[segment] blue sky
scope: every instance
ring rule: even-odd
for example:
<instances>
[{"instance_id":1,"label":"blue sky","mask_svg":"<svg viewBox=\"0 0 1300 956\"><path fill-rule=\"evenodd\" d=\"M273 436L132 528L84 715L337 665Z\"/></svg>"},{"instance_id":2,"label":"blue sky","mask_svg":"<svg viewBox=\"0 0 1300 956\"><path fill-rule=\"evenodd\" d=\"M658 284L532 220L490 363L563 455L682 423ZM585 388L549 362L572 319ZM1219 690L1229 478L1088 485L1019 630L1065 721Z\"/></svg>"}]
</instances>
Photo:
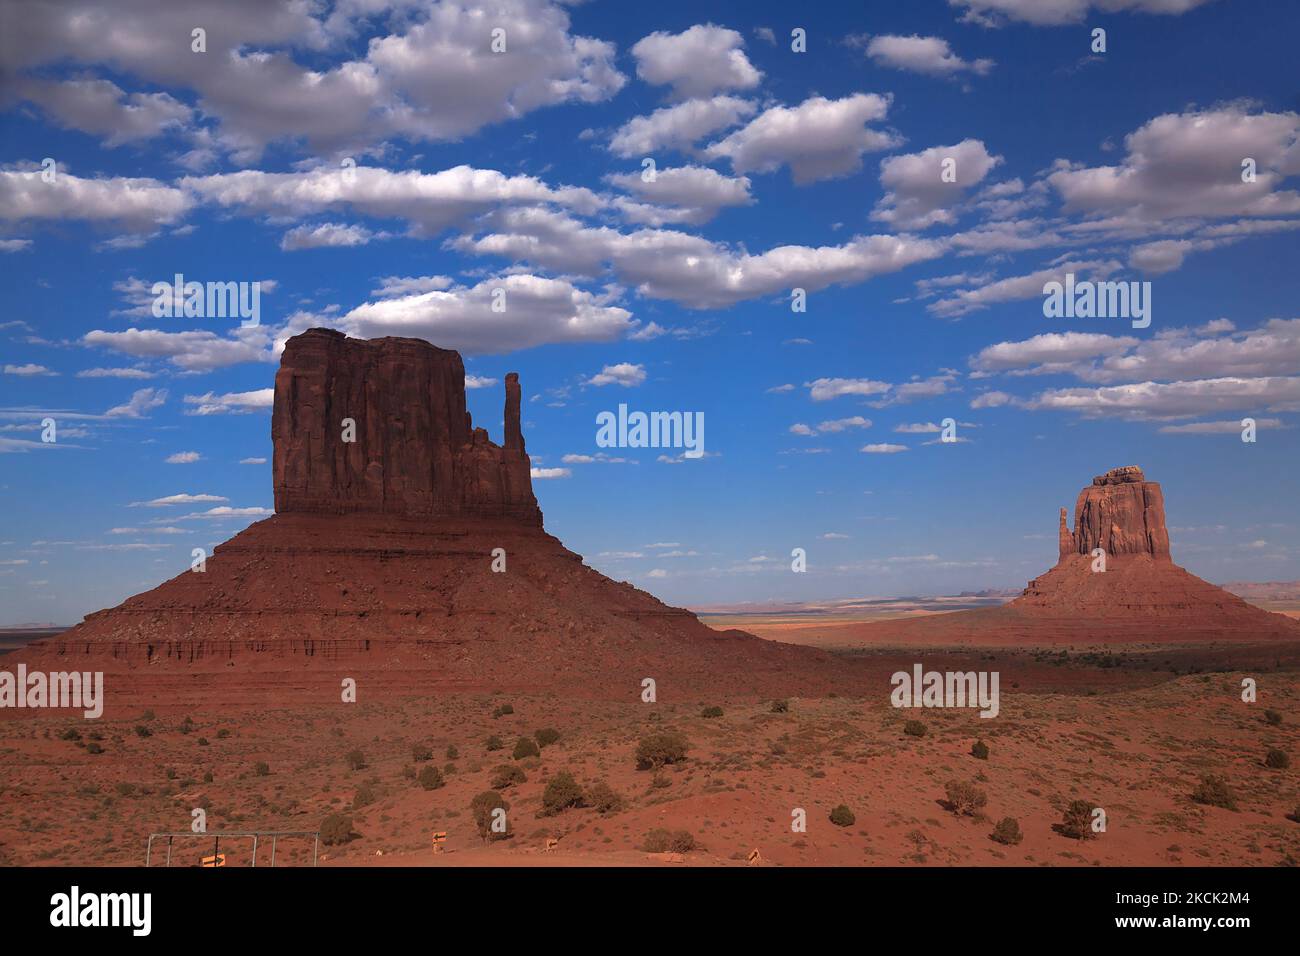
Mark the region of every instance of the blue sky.
<instances>
[{"instance_id":1,"label":"blue sky","mask_svg":"<svg viewBox=\"0 0 1300 956\"><path fill-rule=\"evenodd\" d=\"M188 569L191 547L211 547L271 510L269 390L284 339L317 324L363 336L411 334L463 352L474 419L500 441L504 373L521 373L526 439L548 528L600 570L684 605L1014 588L1054 563L1056 515L1097 472L1134 462L1165 487L1175 559L1210 581L1300 579L1296 544L1300 330L1296 313L1300 210L1300 92L1292 63L1300 12L1293 5L1155 0L919 0L910 4L490 3L177 3L6 3L0 42L0 266L8 306L0 316L0 623L71 621ZM706 457L661 462L659 449L598 449L595 416L624 402L633 410L704 412ZM1082 279L1151 282L1152 325L1136 330L1126 318L1045 319L1041 286L1068 271ZM192 281L262 282L260 325L246 330L231 318L154 318L150 286L179 272ZM958 421L958 443L935 442L943 418ZM808 551L808 574L790 573L793 547ZM1239 440L1243 416L1259 422L1258 442ZM57 420L58 442L40 442L42 418ZM489 311L492 288L507 289L505 313ZM807 290L807 312L790 310L793 288ZM791 51L793 29L806 30L807 52ZM193 27L206 29L206 52L193 51ZM1106 30L1106 53L1091 52L1096 27Z\"/></svg>"}]
</instances>

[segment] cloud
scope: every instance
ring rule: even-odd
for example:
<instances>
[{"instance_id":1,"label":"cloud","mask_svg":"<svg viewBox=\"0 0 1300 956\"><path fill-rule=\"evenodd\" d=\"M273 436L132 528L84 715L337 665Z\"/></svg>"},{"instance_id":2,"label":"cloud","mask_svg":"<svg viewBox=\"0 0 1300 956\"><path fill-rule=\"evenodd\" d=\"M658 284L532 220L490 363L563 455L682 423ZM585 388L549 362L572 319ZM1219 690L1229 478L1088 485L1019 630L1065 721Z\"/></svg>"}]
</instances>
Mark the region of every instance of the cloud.
<instances>
[{"instance_id":1,"label":"cloud","mask_svg":"<svg viewBox=\"0 0 1300 956\"><path fill-rule=\"evenodd\" d=\"M497 354L551 343L609 341L620 337L632 328L631 313L603 297L578 288L565 280L522 274L486 279L473 287L459 286L412 295L392 296L356 307L332 324L356 337L413 336L437 343L440 347L478 354ZM504 302L504 310L494 309L494 302ZM504 299L493 294L503 289Z\"/></svg>"},{"instance_id":2,"label":"cloud","mask_svg":"<svg viewBox=\"0 0 1300 956\"><path fill-rule=\"evenodd\" d=\"M33 240L17 238L0 239L0 253L10 253L23 251L29 248L33 245Z\"/></svg>"},{"instance_id":3,"label":"cloud","mask_svg":"<svg viewBox=\"0 0 1300 956\"><path fill-rule=\"evenodd\" d=\"M966 8L967 12L963 19L987 26L998 26L1007 18L1041 26L1054 26L1082 22L1092 9L1103 13L1132 12L1152 14L1180 15L1212 0L1045 0L953 0L949 0L950 5Z\"/></svg>"},{"instance_id":4,"label":"cloud","mask_svg":"<svg viewBox=\"0 0 1300 956\"><path fill-rule=\"evenodd\" d=\"M615 154L624 158L651 156L662 150L686 151L705 136L731 127L754 113L757 108L752 102L731 96L717 96L707 99L695 99L671 106L658 109L646 116L638 116L628 121L613 134L608 148Z\"/></svg>"},{"instance_id":5,"label":"cloud","mask_svg":"<svg viewBox=\"0 0 1300 956\"><path fill-rule=\"evenodd\" d=\"M79 371L75 374L79 378L111 378L134 379L147 379L155 377L155 373L139 368L92 368Z\"/></svg>"},{"instance_id":6,"label":"cloud","mask_svg":"<svg viewBox=\"0 0 1300 956\"><path fill-rule=\"evenodd\" d=\"M530 469L530 475L532 479L537 480L563 479L571 477L571 469L565 468L542 468L534 467Z\"/></svg>"},{"instance_id":7,"label":"cloud","mask_svg":"<svg viewBox=\"0 0 1300 956\"><path fill-rule=\"evenodd\" d=\"M708 167L685 166L657 170L653 181L647 183L639 172L606 176L607 181L637 198L640 202L619 200L615 203L628 221L657 226L667 223L703 223L713 218L722 207L751 205L753 200L749 193L750 181L747 177L727 177Z\"/></svg>"},{"instance_id":8,"label":"cloud","mask_svg":"<svg viewBox=\"0 0 1300 956\"><path fill-rule=\"evenodd\" d=\"M1069 261L1028 274L1001 279L967 289L963 289L929 304L927 310L942 317L955 318L1002 303L1043 297L1043 285L1051 281L1064 281L1065 273L1073 273L1080 278L1086 275L1105 275L1120 266L1115 261Z\"/></svg>"},{"instance_id":9,"label":"cloud","mask_svg":"<svg viewBox=\"0 0 1300 956\"><path fill-rule=\"evenodd\" d=\"M824 421L817 426L818 433L835 433L845 431L852 428L867 428L872 426L872 421L861 416L853 416L834 420Z\"/></svg>"},{"instance_id":10,"label":"cloud","mask_svg":"<svg viewBox=\"0 0 1300 956\"><path fill-rule=\"evenodd\" d=\"M1013 401L1013 397L1007 393L995 390L982 393L970 402L971 409L978 409L996 407L1007 405Z\"/></svg>"},{"instance_id":11,"label":"cloud","mask_svg":"<svg viewBox=\"0 0 1300 956\"><path fill-rule=\"evenodd\" d=\"M866 444L859 450L864 453L875 454L894 454L907 451L907 446L899 444L883 443Z\"/></svg>"},{"instance_id":12,"label":"cloud","mask_svg":"<svg viewBox=\"0 0 1300 956\"><path fill-rule=\"evenodd\" d=\"M1125 138L1126 156L1118 165L1094 167L1066 165L1046 177L1068 208L1092 216L1116 216L1128 221L1149 222L1188 217L1262 216L1300 216L1300 192L1279 189L1284 179L1300 174L1300 115L1293 113L1250 113L1240 106L1158 116ZM1243 182L1242 163L1247 156L1256 162L1256 181Z\"/></svg>"},{"instance_id":13,"label":"cloud","mask_svg":"<svg viewBox=\"0 0 1300 956\"><path fill-rule=\"evenodd\" d=\"M1043 366L1045 371L1065 370L1085 359L1121 354L1139 342L1137 338L1126 336L1114 336L1096 333L1064 332L1040 334L1025 340L1010 342L1006 341L987 346L969 360L971 367L981 372L992 373L1023 369L1032 366Z\"/></svg>"},{"instance_id":14,"label":"cloud","mask_svg":"<svg viewBox=\"0 0 1300 956\"><path fill-rule=\"evenodd\" d=\"M229 499L218 495L204 494L177 493L173 495L157 498L148 501L132 502L129 507L165 507L180 504L193 504L209 502L224 502Z\"/></svg>"},{"instance_id":15,"label":"cloud","mask_svg":"<svg viewBox=\"0 0 1300 956\"><path fill-rule=\"evenodd\" d=\"M678 34L655 32L643 38L633 45L630 51L637 62L637 75L648 84L671 86L674 97L680 99L709 96L719 91L751 89L759 84L762 75L749 61L743 52L744 38L736 31L713 25L697 24Z\"/></svg>"},{"instance_id":16,"label":"cloud","mask_svg":"<svg viewBox=\"0 0 1300 956\"><path fill-rule=\"evenodd\" d=\"M814 429L806 424L802 423L797 423L790 426L789 432L793 434L808 437L816 434Z\"/></svg>"},{"instance_id":17,"label":"cloud","mask_svg":"<svg viewBox=\"0 0 1300 956\"><path fill-rule=\"evenodd\" d=\"M210 392L199 395L186 395L183 400L185 404L197 406L192 410L187 410L185 414L202 416L228 413L241 414L272 408L274 403L274 388L267 388L235 393L217 394Z\"/></svg>"},{"instance_id":18,"label":"cloud","mask_svg":"<svg viewBox=\"0 0 1300 956\"><path fill-rule=\"evenodd\" d=\"M476 389L494 386L498 383L498 379L489 377L482 377L468 373L465 377L465 385L467 389Z\"/></svg>"},{"instance_id":19,"label":"cloud","mask_svg":"<svg viewBox=\"0 0 1300 956\"><path fill-rule=\"evenodd\" d=\"M965 60L953 53L947 41L938 37L913 35L909 36L889 35L880 35L871 38L866 47L866 53L876 64L901 70L944 77L966 72L982 75L987 74L995 64L992 59Z\"/></svg>"},{"instance_id":20,"label":"cloud","mask_svg":"<svg viewBox=\"0 0 1300 956\"><path fill-rule=\"evenodd\" d=\"M1240 420L1229 421L1213 421L1189 423L1178 425L1168 425L1160 427L1158 431L1165 434L1202 435L1207 434L1231 434L1239 437L1244 427ZM1281 420L1274 418L1260 418L1255 420L1255 424L1258 430L1283 428L1287 427Z\"/></svg>"},{"instance_id":21,"label":"cloud","mask_svg":"<svg viewBox=\"0 0 1300 956\"><path fill-rule=\"evenodd\" d=\"M372 290L370 294L374 297L383 298L410 295L449 288L455 283L451 278L444 276L431 276L409 277L388 276L381 278L379 288Z\"/></svg>"},{"instance_id":22,"label":"cloud","mask_svg":"<svg viewBox=\"0 0 1300 956\"><path fill-rule=\"evenodd\" d=\"M961 201L965 191L979 184L1003 159L988 153L982 141L967 139L951 146L936 146L917 153L894 156L882 161L880 181L886 192L871 214L871 218L907 229L921 229L938 223L951 224L956 217L951 207ZM952 181L947 183L944 178L950 168Z\"/></svg>"},{"instance_id":23,"label":"cloud","mask_svg":"<svg viewBox=\"0 0 1300 956\"><path fill-rule=\"evenodd\" d=\"M111 408L105 412L105 418L143 418L147 412L164 404L168 394L166 389L143 388L135 391L128 402Z\"/></svg>"},{"instance_id":24,"label":"cloud","mask_svg":"<svg viewBox=\"0 0 1300 956\"><path fill-rule=\"evenodd\" d=\"M263 465L267 463L267 459L263 457L247 457L239 460L239 464L252 465Z\"/></svg>"},{"instance_id":25,"label":"cloud","mask_svg":"<svg viewBox=\"0 0 1300 956\"><path fill-rule=\"evenodd\" d=\"M870 128L867 124L885 118L890 105L890 96L857 93L834 101L820 96L809 98L797 107L773 106L726 138L709 146L704 153L711 159L728 158L736 172L772 172L782 166L789 166L795 183L802 184L846 175L859 170L863 153L895 148L901 141L896 135Z\"/></svg>"},{"instance_id":26,"label":"cloud","mask_svg":"<svg viewBox=\"0 0 1300 956\"><path fill-rule=\"evenodd\" d=\"M1241 410L1293 410L1300 407L1300 377L1275 376L1256 378L1227 377L1166 383L1146 382L1096 388L1065 388L1045 391L1025 404L1029 409L1069 411L1091 418L1114 416L1137 420L1178 418Z\"/></svg>"},{"instance_id":27,"label":"cloud","mask_svg":"<svg viewBox=\"0 0 1300 956\"><path fill-rule=\"evenodd\" d=\"M820 378L804 384L809 388L809 397L815 401L825 401L848 395L867 396L883 394L892 387L890 383L866 379L830 378Z\"/></svg>"},{"instance_id":28,"label":"cloud","mask_svg":"<svg viewBox=\"0 0 1300 956\"><path fill-rule=\"evenodd\" d=\"M170 332L154 329L138 329L133 327L119 333L95 329L83 336L82 342L88 346L103 347L139 358L166 358L182 370L199 372L245 362L269 362L274 360L268 332L264 327L234 328L224 337L207 330Z\"/></svg>"},{"instance_id":29,"label":"cloud","mask_svg":"<svg viewBox=\"0 0 1300 956\"><path fill-rule=\"evenodd\" d=\"M174 520L192 520L197 519L216 520L243 517L266 517L274 514L274 510L263 507L241 507L219 506L203 512L190 513L179 517Z\"/></svg>"},{"instance_id":30,"label":"cloud","mask_svg":"<svg viewBox=\"0 0 1300 956\"><path fill-rule=\"evenodd\" d=\"M21 365L6 364L3 368L4 374L24 377L43 376L57 376L59 373L53 371L42 365L31 363Z\"/></svg>"},{"instance_id":31,"label":"cloud","mask_svg":"<svg viewBox=\"0 0 1300 956\"><path fill-rule=\"evenodd\" d=\"M316 248L347 248L365 245L375 239L387 238L389 234L381 232L376 233L362 226L333 223L325 223L312 226L305 225L287 231L282 238L280 248L285 251L295 251Z\"/></svg>"},{"instance_id":32,"label":"cloud","mask_svg":"<svg viewBox=\"0 0 1300 956\"><path fill-rule=\"evenodd\" d=\"M102 137L105 145L110 147L156 137L168 130L180 129L190 124L193 110L167 93L127 93L111 81L103 79L81 78L61 81L26 79L17 85L18 98L37 104L60 126Z\"/></svg>"},{"instance_id":33,"label":"cloud","mask_svg":"<svg viewBox=\"0 0 1300 956\"><path fill-rule=\"evenodd\" d=\"M588 379L586 384L596 386L615 384L625 387L632 387L642 384L646 379L646 373L642 365L627 363L620 363L613 365L605 365L601 372Z\"/></svg>"},{"instance_id":34,"label":"cloud","mask_svg":"<svg viewBox=\"0 0 1300 956\"><path fill-rule=\"evenodd\" d=\"M198 452L190 451L185 451L172 454L165 459L165 462L171 464L184 464L193 463L198 461L202 458Z\"/></svg>"},{"instance_id":35,"label":"cloud","mask_svg":"<svg viewBox=\"0 0 1300 956\"><path fill-rule=\"evenodd\" d=\"M182 190L148 178L122 178L84 179L59 170L53 183L43 182L40 169L0 169L0 221L16 222L33 221L83 221L116 225L135 232L151 232L161 225L172 223L183 216L192 205L192 199Z\"/></svg>"}]
</instances>

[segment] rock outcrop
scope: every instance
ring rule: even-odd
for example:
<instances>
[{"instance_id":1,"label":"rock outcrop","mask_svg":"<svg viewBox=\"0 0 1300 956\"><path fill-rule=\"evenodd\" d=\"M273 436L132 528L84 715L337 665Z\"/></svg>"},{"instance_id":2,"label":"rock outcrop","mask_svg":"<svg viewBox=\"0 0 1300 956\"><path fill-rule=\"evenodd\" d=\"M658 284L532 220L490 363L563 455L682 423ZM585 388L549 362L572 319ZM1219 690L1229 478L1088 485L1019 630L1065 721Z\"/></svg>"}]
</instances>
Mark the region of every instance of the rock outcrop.
<instances>
[{"instance_id":1,"label":"rock outcrop","mask_svg":"<svg viewBox=\"0 0 1300 956\"><path fill-rule=\"evenodd\" d=\"M466 407L464 366L459 354L412 338L352 339L334 330L312 329L288 340L275 381L272 433L274 447L273 480L277 513L377 513L429 517L475 516L506 517L539 526L543 520L531 487L530 465L520 428L520 390L516 373L507 376L504 448L493 443L483 428L474 428Z\"/></svg>"},{"instance_id":2,"label":"rock outcrop","mask_svg":"<svg viewBox=\"0 0 1300 956\"><path fill-rule=\"evenodd\" d=\"M1060 558L1080 554L1089 555L1097 548L1103 549L1108 556L1123 554L1147 554L1158 560L1170 561L1169 539L1165 521L1163 493L1158 483L1147 481L1140 467L1126 466L1111 470L1094 478L1092 484L1080 491L1075 508L1074 532L1069 532L1065 525L1065 510L1061 511Z\"/></svg>"}]
</instances>

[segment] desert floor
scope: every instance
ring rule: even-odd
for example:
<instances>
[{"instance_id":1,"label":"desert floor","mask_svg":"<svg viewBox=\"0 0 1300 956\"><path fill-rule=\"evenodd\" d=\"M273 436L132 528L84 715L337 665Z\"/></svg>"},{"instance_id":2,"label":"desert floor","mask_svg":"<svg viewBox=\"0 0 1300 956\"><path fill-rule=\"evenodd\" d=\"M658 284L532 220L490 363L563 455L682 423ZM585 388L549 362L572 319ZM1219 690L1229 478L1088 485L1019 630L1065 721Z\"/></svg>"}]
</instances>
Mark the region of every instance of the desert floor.
<instances>
[{"instance_id":1,"label":"desert floor","mask_svg":"<svg viewBox=\"0 0 1300 956\"><path fill-rule=\"evenodd\" d=\"M755 848L768 865L1292 865L1300 861L1297 769L1266 769L1263 758L1274 748L1300 761L1300 646L1265 647L1078 649L901 650L860 647L842 653L872 662L862 695L791 698L788 713L773 713L770 699L716 697L705 700L592 700L569 694L433 692L424 697L278 710L246 702L235 708L122 715L89 723L70 715L0 720L0 865L142 864L151 831L189 831L194 808L206 808L208 830L313 830L332 812L352 816L354 840L321 848L321 865L742 865ZM893 709L888 673L919 658L927 669L997 669L1001 675L1001 714L988 721L974 711ZM469 805L503 763L520 766L527 781L503 789L512 836L485 846L478 837ZM623 808L604 814L587 807L542 814L542 788L560 770L585 785L604 781L623 797ZM687 759L656 772L635 769L638 739L665 730L680 731L691 743ZM1053 829L1073 798L1106 810L1107 831L1081 842ZM660 828L691 833L697 848L683 855L649 854L642 849L648 832ZM945 805L948 781L971 782L988 797L976 816L958 816ZM1237 796L1237 810L1196 803L1191 795L1205 774L1223 776ZM510 759L515 742L545 727L561 735L537 757ZM310 862L310 841L283 840L277 847L277 866ZM172 865L195 865L212 840L176 840ZM989 839L997 820L1016 818L1024 841L1010 847ZM747 623L747 629L788 640L798 627L787 622ZM250 862L249 840L222 843L231 866ZM441 770L445 785L427 791L412 777L430 764ZM843 803L857 819L849 826L835 826L828 814ZM1242 677L1258 680L1258 703L1241 701ZM807 832L791 832L792 810L806 810ZM432 832L446 831L445 852L432 853ZM909 719L923 721L924 737L903 733ZM987 761L970 755L976 739L989 745ZM416 745L433 751L431 762L413 759ZM263 841L257 865L269 865L271 848ZM350 768L351 751L361 751L366 766ZM490 735L499 735L505 749L487 750ZM722 707L721 717L702 717L704 706ZM506 702L514 713L492 716Z\"/></svg>"}]
</instances>

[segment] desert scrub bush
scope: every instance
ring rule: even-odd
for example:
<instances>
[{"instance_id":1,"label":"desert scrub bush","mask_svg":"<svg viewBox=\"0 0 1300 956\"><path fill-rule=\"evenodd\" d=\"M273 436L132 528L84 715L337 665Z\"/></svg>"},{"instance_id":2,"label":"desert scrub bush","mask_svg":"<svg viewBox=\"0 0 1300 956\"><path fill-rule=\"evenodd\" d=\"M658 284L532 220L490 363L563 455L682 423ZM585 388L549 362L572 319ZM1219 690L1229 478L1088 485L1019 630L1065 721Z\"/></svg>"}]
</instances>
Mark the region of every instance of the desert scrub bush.
<instances>
[{"instance_id":1,"label":"desert scrub bush","mask_svg":"<svg viewBox=\"0 0 1300 956\"><path fill-rule=\"evenodd\" d=\"M82 738L78 730L74 728L68 728L59 735L59 739L66 741L80 741Z\"/></svg>"},{"instance_id":2,"label":"desert scrub bush","mask_svg":"<svg viewBox=\"0 0 1300 956\"><path fill-rule=\"evenodd\" d=\"M360 749L355 749L346 754L346 761L349 768L354 771L366 768L367 764L364 754Z\"/></svg>"},{"instance_id":3,"label":"desert scrub bush","mask_svg":"<svg viewBox=\"0 0 1300 956\"><path fill-rule=\"evenodd\" d=\"M480 793L474 797L470 804L470 809L480 838L485 842L506 838L509 834L509 824L507 819L505 832L493 832L494 812L498 810L507 811L510 806L497 791L489 790Z\"/></svg>"},{"instance_id":4,"label":"desert scrub bush","mask_svg":"<svg viewBox=\"0 0 1300 956\"><path fill-rule=\"evenodd\" d=\"M542 728L535 732L534 737L539 747L545 747L556 742L560 739L560 733L553 728Z\"/></svg>"},{"instance_id":5,"label":"desert scrub bush","mask_svg":"<svg viewBox=\"0 0 1300 956\"><path fill-rule=\"evenodd\" d=\"M133 730L139 738L147 738L152 736L152 732L151 729L144 725L136 725Z\"/></svg>"},{"instance_id":6,"label":"desert scrub bush","mask_svg":"<svg viewBox=\"0 0 1300 956\"><path fill-rule=\"evenodd\" d=\"M905 722L903 730L905 734L917 737L922 737L926 735L927 730L925 724L918 720L913 719Z\"/></svg>"},{"instance_id":7,"label":"desert scrub bush","mask_svg":"<svg viewBox=\"0 0 1300 956\"><path fill-rule=\"evenodd\" d=\"M352 817L339 813L335 813L325 817L320 826L320 839L326 846L332 846L346 844L356 837L352 830L353 822Z\"/></svg>"},{"instance_id":8,"label":"desert scrub bush","mask_svg":"<svg viewBox=\"0 0 1300 956\"><path fill-rule=\"evenodd\" d=\"M527 737L520 737L515 744L512 755L514 760L520 760L530 757L535 757L540 756L540 751L536 743L531 739Z\"/></svg>"},{"instance_id":9,"label":"desert scrub bush","mask_svg":"<svg viewBox=\"0 0 1300 956\"><path fill-rule=\"evenodd\" d=\"M831 810L829 816L830 822L837 826L844 827L852 826L856 821L855 815L848 806L844 804L840 804Z\"/></svg>"},{"instance_id":10,"label":"desert scrub bush","mask_svg":"<svg viewBox=\"0 0 1300 956\"><path fill-rule=\"evenodd\" d=\"M420 744L412 745L412 759L416 762L427 762L433 759L433 751L429 746Z\"/></svg>"},{"instance_id":11,"label":"desert scrub bush","mask_svg":"<svg viewBox=\"0 0 1300 956\"><path fill-rule=\"evenodd\" d=\"M778 699L771 702L770 713L789 713L789 699Z\"/></svg>"},{"instance_id":12,"label":"desert scrub bush","mask_svg":"<svg viewBox=\"0 0 1300 956\"><path fill-rule=\"evenodd\" d=\"M955 814L973 816L976 812L987 804L987 794L978 788L972 782L952 780L948 782L945 787L946 796L951 809Z\"/></svg>"},{"instance_id":13,"label":"desert scrub bush","mask_svg":"<svg viewBox=\"0 0 1300 956\"><path fill-rule=\"evenodd\" d=\"M504 744L500 737L496 735L490 735L485 742L485 749L489 751L496 751L504 748Z\"/></svg>"},{"instance_id":14,"label":"desert scrub bush","mask_svg":"<svg viewBox=\"0 0 1300 956\"><path fill-rule=\"evenodd\" d=\"M690 744L682 734L674 732L665 732L650 735L641 739L638 744L636 752L637 769L657 769L663 766L684 760Z\"/></svg>"},{"instance_id":15,"label":"desert scrub bush","mask_svg":"<svg viewBox=\"0 0 1300 956\"><path fill-rule=\"evenodd\" d=\"M506 703L499 706L493 711L492 716L495 718L499 718L506 715L510 715L514 713L513 705Z\"/></svg>"},{"instance_id":16,"label":"desert scrub bush","mask_svg":"<svg viewBox=\"0 0 1300 956\"><path fill-rule=\"evenodd\" d=\"M356 789L352 803L352 809L355 811L375 803L377 799L377 795L371 786L364 783Z\"/></svg>"},{"instance_id":17,"label":"desert scrub bush","mask_svg":"<svg viewBox=\"0 0 1300 956\"><path fill-rule=\"evenodd\" d=\"M555 815L567 809L584 806L584 795L582 789L570 773L566 771L559 771L547 782L542 795L543 815Z\"/></svg>"},{"instance_id":18,"label":"desert scrub bush","mask_svg":"<svg viewBox=\"0 0 1300 956\"><path fill-rule=\"evenodd\" d=\"M644 840L642 848L645 852L656 853L672 852L681 853L687 853L695 848L694 836L687 831L671 831L661 828L657 828L648 832Z\"/></svg>"},{"instance_id":19,"label":"desert scrub bush","mask_svg":"<svg viewBox=\"0 0 1300 956\"><path fill-rule=\"evenodd\" d=\"M498 765L494 770L494 775L491 782L492 790L503 790L513 785L526 782L527 778L523 769L513 764Z\"/></svg>"},{"instance_id":20,"label":"desert scrub bush","mask_svg":"<svg viewBox=\"0 0 1300 956\"><path fill-rule=\"evenodd\" d=\"M1204 775L1191 795L1193 801L1206 805L1232 810L1237 810L1237 798L1235 793L1223 777L1212 775Z\"/></svg>"},{"instance_id":21,"label":"desert scrub bush","mask_svg":"<svg viewBox=\"0 0 1300 956\"><path fill-rule=\"evenodd\" d=\"M453 760L458 759L459 755L458 749L453 743L446 748L445 755L448 760Z\"/></svg>"},{"instance_id":22,"label":"desert scrub bush","mask_svg":"<svg viewBox=\"0 0 1300 956\"><path fill-rule=\"evenodd\" d=\"M1062 834L1073 839L1084 840L1091 838L1095 833L1092 829L1093 805L1087 800L1074 800L1069 803L1064 811L1060 828Z\"/></svg>"},{"instance_id":23,"label":"desert scrub bush","mask_svg":"<svg viewBox=\"0 0 1300 956\"><path fill-rule=\"evenodd\" d=\"M260 761L255 766L255 774L260 777L269 776L271 772L268 762Z\"/></svg>"},{"instance_id":24,"label":"desert scrub bush","mask_svg":"<svg viewBox=\"0 0 1300 956\"><path fill-rule=\"evenodd\" d=\"M617 812L624 808L624 798L603 781L598 781L588 787L584 797L586 805L603 815Z\"/></svg>"},{"instance_id":25,"label":"desert scrub bush","mask_svg":"<svg viewBox=\"0 0 1300 956\"><path fill-rule=\"evenodd\" d=\"M1264 712L1264 716L1267 723L1274 726L1279 725L1283 722L1283 717L1281 713L1272 709L1266 709Z\"/></svg>"},{"instance_id":26,"label":"desert scrub bush","mask_svg":"<svg viewBox=\"0 0 1300 956\"><path fill-rule=\"evenodd\" d=\"M417 781L422 788L427 791L441 788L444 784L443 776L436 766L427 765L418 772Z\"/></svg>"},{"instance_id":27,"label":"desert scrub bush","mask_svg":"<svg viewBox=\"0 0 1300 956\"><path fill-rule=\"evenodd\" d=\"M716 706L707 706L701 710L701 717L706 718L717 718L723 716L723 708Z\"/></svg>"},{"instance_id":28,"label":"desert scrub bush","mask_svg":"<svg viewBox=\"0 0 1300 956\"><path fill-rule=\"evenodd\" d=\"M1271 769L1284 769L1288 768L1290 764L1289 757L1285 752L1279 749L1273 748L1268 750L1264 760L1264 766Z\"/></svg>"},{"instance_id":29,"label":"desert scrub bush","mask_svg":"<svg viewBox=\"0 0 1300 956\"><path fill-rule=\"evenodd\" d=\"M981 740L977 740L973 745L970 752L973 757L982 760L987 760L989 756L989 747Z\"/></svg>"},{"instance_id":30,"label":"desert scrub bush","mask_svg":"<svg viewBox=\"0 0 1300 956\"><path fill-rule=\"evenodd\" d=\"M996 824L990 836L995 842L1005 845L1015 845L1022 842L1023 836L1017 819L1007 816Z\"/></svg>"},{"instance_id":31,"label":"desert scrub bush","mask_svg":"<svg viewBox=\"0 0 1300 956\"><path fill-rule=\"evenodd\" d=\"M103 747L99 744L95 742L90 742L86 747L87 753L97 755L105 752Z\"/></svg>"}]
</instances>

